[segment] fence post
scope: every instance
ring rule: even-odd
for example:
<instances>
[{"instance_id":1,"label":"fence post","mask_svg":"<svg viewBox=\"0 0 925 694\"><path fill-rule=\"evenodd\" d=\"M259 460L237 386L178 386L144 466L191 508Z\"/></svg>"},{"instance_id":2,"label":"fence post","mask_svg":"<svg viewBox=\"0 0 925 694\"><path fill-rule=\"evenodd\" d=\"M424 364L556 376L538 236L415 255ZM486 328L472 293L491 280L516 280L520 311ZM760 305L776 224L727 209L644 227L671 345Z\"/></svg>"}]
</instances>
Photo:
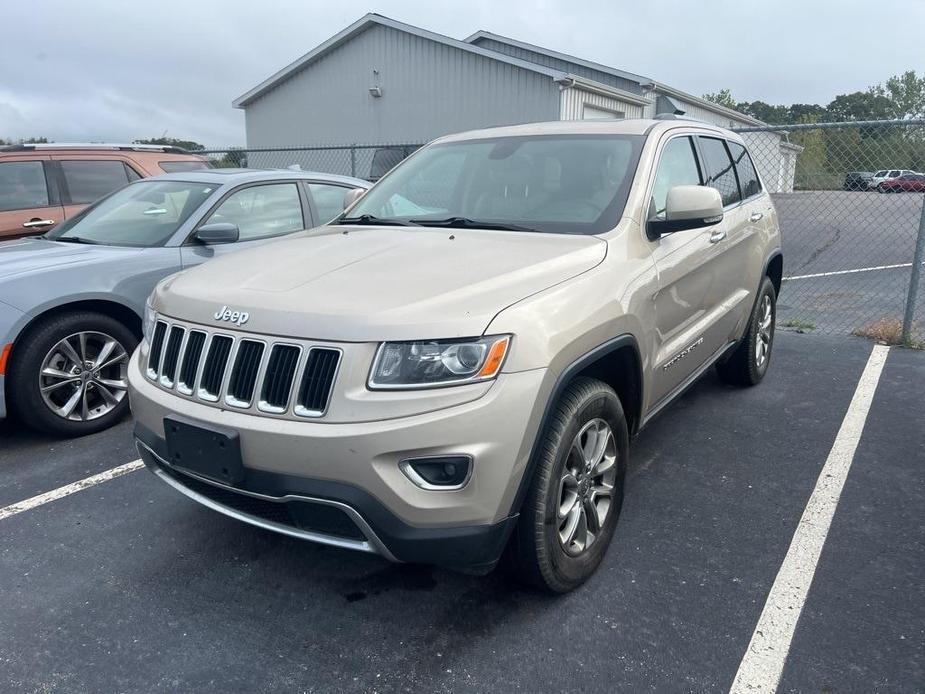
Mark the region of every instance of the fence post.
<instances>
[{"instance_id":1,"label":"fence post","mask_svg":"<svg viewBox=\"0 0 925 694\"><path fill-rule=\"evenodd\" d=\"M351 176L356 178L356 166L357 162L356 159L356 146L355 144L350 147L351 169Z\"/></svg>"},{"instance_id":2,"label":"fence post","mask_svg":"<svg viewBox=\"0 0 925 694\"><path fill-rule=\"evenodd\" d=\"M923 200L919 223L918 232L905 308L902 332L902 342L907 345L911 340L911 333L912 329L923 258L925 254L925 195Z\"/></svg>"}]
</instances>

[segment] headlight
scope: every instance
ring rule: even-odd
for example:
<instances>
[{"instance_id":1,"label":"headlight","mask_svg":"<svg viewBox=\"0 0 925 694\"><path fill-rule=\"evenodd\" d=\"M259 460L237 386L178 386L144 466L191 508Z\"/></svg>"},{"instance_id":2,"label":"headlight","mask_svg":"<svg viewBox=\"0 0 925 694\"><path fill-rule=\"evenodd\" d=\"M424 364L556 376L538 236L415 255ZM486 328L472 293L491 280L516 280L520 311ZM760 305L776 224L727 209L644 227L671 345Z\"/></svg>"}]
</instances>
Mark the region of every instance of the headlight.
<instances>
[{"instance_id":1,"label":"headlight","mask_svg":"<svg viewBox=\"0 0 925 694\"><path fill-rule=\"evenodd\" d=\"M436 387L481 381L494 378L500 370L510 344L511 336L507 335L486 336L488 337L445 340L382 343L375 357L368 384L371 389L406 389Z\"/></svg>"},{"instance_id":2,"label":"headlight","mask_svg":"<svg viewBox=\"0 0 925 694\"><path fill-rule=\"evenodd\" d=\"M150 344L154 332L156 321L156 313L150 304L146 302L145 307L143 325L143 338Z\"/></svg>"}]
</instances>

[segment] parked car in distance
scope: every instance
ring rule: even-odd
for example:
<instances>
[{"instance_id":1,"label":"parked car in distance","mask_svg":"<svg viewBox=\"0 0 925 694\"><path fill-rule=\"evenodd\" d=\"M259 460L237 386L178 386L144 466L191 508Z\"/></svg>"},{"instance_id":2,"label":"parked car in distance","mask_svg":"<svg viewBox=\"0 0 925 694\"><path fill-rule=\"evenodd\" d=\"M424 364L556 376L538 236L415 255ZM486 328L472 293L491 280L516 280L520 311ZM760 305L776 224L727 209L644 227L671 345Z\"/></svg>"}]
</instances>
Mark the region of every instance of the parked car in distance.
<instances>
[{"instance_id":1,"label":"parked car in distance","mask_svg":"<svg viewBox=\"0 0 925 694\"><path fill-rule=\"evenodd\" d=\"M128 375L139 453L155 476L198 502L246 522L297 537L393 558L489 572L506 548L525 580L556 593L571 590L588 578L601 561L614 532L621 506L630 438L712 365L729 384L754 385L767 373L774 338L776 298L783 270L777 214L740 136L706 124L676 119L555 122L489 129L440 138L401 163L328 227L224 258L160 282L151 297L143 342L131 360Z\"/></svg>"},{"instance_id":2,"label":"parked car in distance","mask_svg":"<svg viewBox=\"0 0 925 694\"><path fill-rule=\"evenodd\" d=\"M102 199L42 237L0 242L0 419L9 411L31 427L56 435L73 436L100 431L117 421L127 410L125 375L129 357L141 335L145 301L157 282L168 275L216 257L321 224L343 211L345 197L356 189L367 189L371 184L358 179L306 172L217 169L177 173L136 181Z\"/></svg>"},{"instance_id":3,"label":"parked car in distance","mask_svg":"<svg viewBox=\"0 0 925 694\"><path fill-rule=\"evenodd\" d=\"M76 214L87 205L134 180L163 174L209 168L210 164L206 157L190 153L180 148L168 146L127 144L51 143L0 146L0 239L45 233Z\"/></svg>"},{"instance_id":4,"label":"parked car in distance","mask_svg":"<svg viewBox=\"0 0 925 694\"><path fill-rule=\"evenodd\" d=\"M875 172L868 183L869 188L873 189L877 189L881 183L888 179L897 178L903 175L917 173L913 171L905 169L890 169L886 170L880 170Z\"/></svg>"},{"instance_id":5,"label":"parked car in distance","mask_svg":"<svg viewBox=\"0 0 925 694\"><path fill-rule=\"evenodd\" d=\"M895 178L893 178L882 181L877 187L878 192L883 193L920 192L925 192L925 175L914 173L907 173Z\"/></svg>"},{"instance_id":6,"label":"parked car in distance","mask_svg":"<svg viewBox=\"0 0 925 694\"><path fill-rule=\"evenodd\" d=\"M846 173L843 185L843 190L848 191L867 191L869 188L869 181L873 176L873 172L857 171Z\"/></svg>"}]
</instances>

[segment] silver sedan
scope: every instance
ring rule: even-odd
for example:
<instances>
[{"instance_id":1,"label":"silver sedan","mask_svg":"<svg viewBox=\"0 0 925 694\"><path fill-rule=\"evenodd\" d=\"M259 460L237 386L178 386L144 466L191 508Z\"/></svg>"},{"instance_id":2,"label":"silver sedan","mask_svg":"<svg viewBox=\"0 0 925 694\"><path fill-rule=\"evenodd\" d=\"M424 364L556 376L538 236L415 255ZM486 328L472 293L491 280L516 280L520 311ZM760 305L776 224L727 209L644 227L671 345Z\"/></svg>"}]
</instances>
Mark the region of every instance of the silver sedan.
<instances>
[{"instance_id":1,"label":"silver sedan","mask_svg":"<svg viewBox=\"0 0 925 694\"><path fill-rule=\"evenodd\" d=\"M327 222L372 184L352 178L296 171L216 170L169 174L135 182L107 196L44 237L0 242L0 419L11 413L32 427L59 436L76 436L103 430L120 419L127 410L126 365L141 335L146 300L156 283L164 277L214 257Z\"/></svg>"}]
</instances>

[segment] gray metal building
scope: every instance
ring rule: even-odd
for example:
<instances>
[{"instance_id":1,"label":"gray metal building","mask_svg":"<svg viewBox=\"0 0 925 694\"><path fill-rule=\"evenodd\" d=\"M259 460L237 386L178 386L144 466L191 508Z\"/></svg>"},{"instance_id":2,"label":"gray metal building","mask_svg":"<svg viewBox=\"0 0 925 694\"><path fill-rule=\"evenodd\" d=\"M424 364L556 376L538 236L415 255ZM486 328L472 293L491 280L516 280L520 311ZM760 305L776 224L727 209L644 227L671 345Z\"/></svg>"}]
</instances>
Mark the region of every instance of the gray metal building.
<instances>
[{"instance_id":1,"label":"gray metal building","mask_svg":"<svg viewBox=\"0 0 925 694\"><path fill-rule=\"evenodd\" d=\"M245 111L247 147L251 148L332 145L422 143L447 133L498 125L554 120L651 117L665 112L685 115L726 127L762 125L761 121L673 88L651 79L484 31L457 40L375 14L368 14L235 100L232 105ZM773 139L752 150L767 187L775 192L791 191L797 150L774 133L756 133L747 137Z\"/></svg>"}]
</instances>

